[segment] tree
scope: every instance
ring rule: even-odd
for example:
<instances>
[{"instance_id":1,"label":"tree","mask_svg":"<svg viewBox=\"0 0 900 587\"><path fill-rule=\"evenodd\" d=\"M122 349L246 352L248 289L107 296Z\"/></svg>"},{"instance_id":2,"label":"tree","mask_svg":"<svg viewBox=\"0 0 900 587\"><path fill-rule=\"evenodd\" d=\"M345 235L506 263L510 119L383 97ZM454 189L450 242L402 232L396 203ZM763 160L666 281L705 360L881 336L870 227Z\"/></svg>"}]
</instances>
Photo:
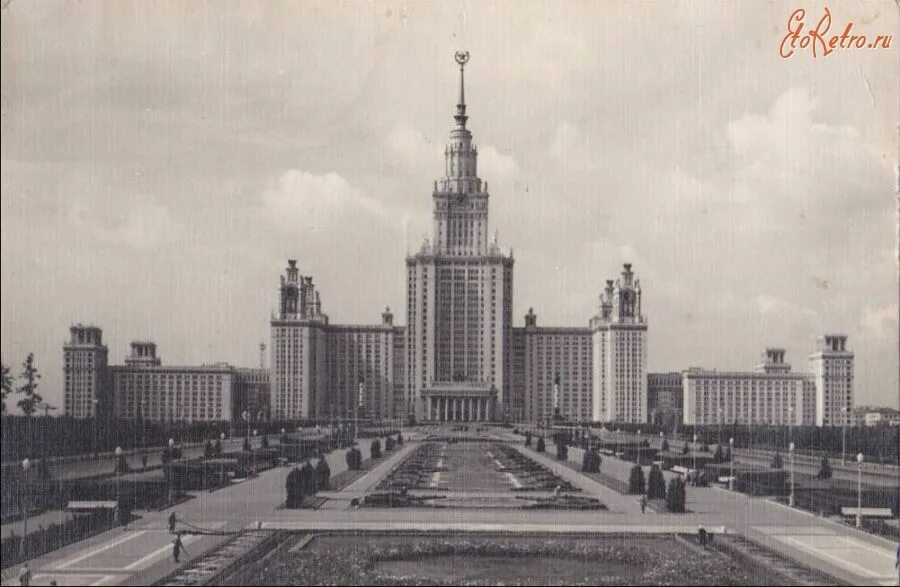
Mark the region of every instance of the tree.
<instances>
[{"instance_id":1,"label":"tree","mask_svg":"<svg viewBox=\"0 0 900 587\"><path fill-rule=\"evenodd\" d=\"M634 465L631 470L629 480L629 486L628 493L631 494L641 495L645 493L645 477L641 465Z\"/></svg>"},{"instance_id":2,"label":"tree","mask_svg":"<svg viewBox=\"0 0 900 587\"><path fill-rule=\"evenodd\" d=\"M207 459L213 458L215 451L214 447L211 441L207 440L204 446L204 457Z\"/></svg>"},{"instance_id":3,"label":"tree","mask_svg":"<svg viewBox=\"0 0 900 587\"><path fill-rule=\"evenodd\" d=\"M300 481L300 471L296 466L288 475L286 481L286 508L294 509L302 507L302 487Z\"/></svg>"},{"instance_id":4,"label":"tree","mask_svg":"<svg viewBox=\"0 0 900 587\"><path fill-rule=\"evenodd\" d=\"M308 460L300 470L300 480L304 497L305 496L314 496L318 487L318 477L316 469L311 464Z\"/></svg>"},{"instance_id":5,"label":"tree","mask_svg":"<svg viewBox=\"0 0 900 587\"><path fill-rule=\"evenodd\" d=\"M568 446L565 441L561 439L556 445L557 449L557 459L563 461L567 460L568 452Z\"/></svg>"},{"instance_id":6,"label":"tree","mask_svg":"<svg viewBox=\"0 0 900 587\"><path fill-rule=\"evenodd\" d=\"M661 446L661 452L666 452L670 450L670 447L668 442L667 439L663 439Z\"/></svg>"},{"instance_id":7,"label":"tree","mask_svg":"<svg viewBox=\"0 0 900 587\"><path fill-rule=\"evenodd\" d=\"M370 449L370 455L372 459L376 459L381 457L381 443L377 438L372 441Z\"/></svg>"},{"instance_id":8,"label":"tree","mask_svg":"<svg viewBox=\"0 0 900 587\"><path fill-rule=\"evenodd\" d=\"M721 463L725 460L725 456L722 450L721 444L717 444L715 452L713 456L713 463Z\"/></svg>"},{"instance_id":9,"label":"tree","mask_svg":"<svg viewBox=\"0 0 900 587\"><path fill-rule=\"evenodd\" d=\"M599 473L602 460L596 448L592 447L584 451L582 467L583 472L592 473Z\"/></svg>"},{"instance_id":10,"label":"tree","mask_svg":"<svg viewBox=\"0 0 900 587\"><path fill-rule=\"evenodd\" d=\"M348 469L353 470L360 470L362 463L362 458L361 451L356 447L352 447L347 451L345 456L348 467Z\"/></svg>"},{"instance_id":11,"label":"tree","mask_svg":"<svg viewBox=\"0 0 900 587\"><path fill-rule=\"evenodd\" d=\"M7 396L13 392L13 381L8 367L0 362L0 371L2 371L2 402L0 402L0 413L6 414L6 407L5 400Z\"/></svg>"},{"instance_id":12,"label":"tree","mask_svg":"<svg viewBox=\"0 0 900 587\"><path fill-rule=\"evenodd\" d=\"M670 481L666 497L666 503L668 510L674 513L684 513L686 501L686 490L684 482L677 476Z\"/></svg>"},{"instance_id":13,"label":"tree","mask_svg":"<svg viewBox=\"0 0 900 587\"><path fill-rule=\"evenodd\" d=\"M780 452L776 451L774 455L773 459L770 465L770 468L775 469L783 469L783 460Z\"/></svg>"},{"instance_id":14,"label":"tree","mask_svg":"<svg viewBox=\"0 0 900 587\"><path fill-rule=\"evenodd\" d=\"M666 499L666 488L664 476L658 465L654 464L651 468L648 478L647 487L647 495L648 499Z\"/></svg>"},{"instance_id":15,"label":"tree","mask_svg":"<svg viewBox=\"0 0 900 587\"><path fill-rule=\"evenodd\" d=\"M321 457L317 464L316 469L318 484L318 489L323 490L329 488L331 474L329 465L324 457Z\"/></svg>"},{"instance_id":16,"label":"tree","mask_svg":"<svg viewBox=\"0 0 900 587\"><path fill-rule=\"evenodd\" d=\"M832 470L827 456L824 456L821 463L820 469L816 476L817 479L830 479L832 476Z\"/></svg>"},{"instance_id":17,"label":"tree","mask_svg":"<svg viewBox=\"0 0 900 587\"><path fill-rule=\"evenodd\" d=\"M536 445L536 452L542 453L545 452L545 442L543 436L539 436Z\"/></svg>"},{"instance_id":18,"label":"tree","mask_svg":"<svg viewBox=\"0 0 900 587\"><path fill-rule=\"evenodd\" d=\"M220 439L216 439L214 446L214 455L218 457L222 455L222 445Z\"/></svg>"},{"instance_id":19,"label":"tree","mask_svg":"<svg viewBox=\"0 0 900 587\"><path fill-rule=\"evenodd\" d=\"M393 437L389 436L385 438L385 451L390 451L394 449L394 441Z\"/></svg>"},{"instance_id":20,"label":"tree","mask_svg":"<svg viewBox=\"0 0 900 587\"><path fill-rule=\"evenodd\" d=\"M34 363L34 357L33 353L29 353L22 366L22 371L20 376L24 383L17 390L16 392L25 396L16 403L26 417L31 417L37 409L38 405L43 402L43 398L37 393L38 381L41 377Z\"/></svg>"}]
</instances>

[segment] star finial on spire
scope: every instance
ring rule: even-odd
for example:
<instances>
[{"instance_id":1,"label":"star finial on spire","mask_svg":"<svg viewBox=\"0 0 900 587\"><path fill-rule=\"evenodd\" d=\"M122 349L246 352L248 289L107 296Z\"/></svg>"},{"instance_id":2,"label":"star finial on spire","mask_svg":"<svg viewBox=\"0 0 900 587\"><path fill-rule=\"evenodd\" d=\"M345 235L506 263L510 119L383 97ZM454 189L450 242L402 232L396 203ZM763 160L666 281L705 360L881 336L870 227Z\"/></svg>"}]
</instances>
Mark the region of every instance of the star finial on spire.
<instances>
[{"instance_id":1,"label":"star finial on spire","mask_svg":"<svg viewBox=\"0 0 900 587\"><path fill-rule=\"evenodd\" d=\"M459 98L457 106L457 112L454 118L456 120L458 127L465 128L467 117L465 113L466 109L464 87L464 68L469 60L469 55L468 51L457 51L455 54L455 61L460 67L460 89Z\"/></svg>"}]
</instances>

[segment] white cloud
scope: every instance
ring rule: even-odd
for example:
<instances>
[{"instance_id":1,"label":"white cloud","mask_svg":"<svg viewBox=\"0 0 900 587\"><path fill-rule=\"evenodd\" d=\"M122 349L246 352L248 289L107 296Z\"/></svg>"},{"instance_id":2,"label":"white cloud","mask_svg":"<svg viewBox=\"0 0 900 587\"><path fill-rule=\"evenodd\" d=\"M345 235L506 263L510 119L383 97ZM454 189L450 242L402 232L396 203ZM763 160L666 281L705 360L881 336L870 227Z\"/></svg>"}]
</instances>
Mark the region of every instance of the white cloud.
<instances>
[{"instance_id":1,"label":"white cloud","mask_svg":"<svg viewBox=\"0 0 900 587\"><path fill-rule=\"evenodd\" d=\"M371 219L387 220L388 212L381 203L367 196L338 174L331 172L321 175L317 175L297 169L285 171L262 195L266 214L271 221L286 231L293 231L301 229L326 232L358 228L372 231Z\"/></svg>"},{"instance_id":2,"label":"white cloud","mask_svg":"<svg viewBox=\"0 0 900 587\"><path fill-rule=\"evenodd\" d=\"M898 323L898 305L887 305L874 308L870 307L866 307L861 327L868 333L876 338L881 340L886 343L896 343L900 326Z\"/></svg>"}]
</instances>

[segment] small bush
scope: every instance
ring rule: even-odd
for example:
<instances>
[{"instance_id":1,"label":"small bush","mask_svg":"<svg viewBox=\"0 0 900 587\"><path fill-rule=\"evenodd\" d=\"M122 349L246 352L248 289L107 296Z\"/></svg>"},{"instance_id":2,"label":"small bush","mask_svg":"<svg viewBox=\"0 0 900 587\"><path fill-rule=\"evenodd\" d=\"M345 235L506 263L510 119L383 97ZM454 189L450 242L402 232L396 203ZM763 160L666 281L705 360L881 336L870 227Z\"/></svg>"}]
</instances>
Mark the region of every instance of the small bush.
<instances>
[{"instance_id":1,"label":"small bush","mask_svg":"<svg viewBox=\"0 0 900 587\"><path fill-rule=\"evenodd\" d=\"M582 467L583 472L592 473L598 473L600 470L602 460L597 449L592 447L584 452Z\"/></svg>"},{"instance_id":2,"label":"small bush","mask_svg":"<svg viewBox=\"0 0 900 587\"><path fill-rule=\"evenodd\" d=\"M325 490L330 488L330 479L331 473L330 468L325 458L323 456L316 465L317 485L319 490Z\"/></svg>"},{"instance_id":3,"label":"small bush","mask_svg":"<svg viewBox=\"0 0 900 587\"><path fill-rule=\"evenodd\" d=\"M376 439L372 441L370 449L370 455L372 459L376 459L381 457L381 445L380 440Z\"/></svg>"},{"instance_id":4,"label":"small bush","mask_svg":"<svg viewBox=\"0 0 900 587\"><path fill-rule=\"evenodd\" d=\"M775 469L783 469L783 459L780 452L776 451L773 457L773 459L770 465L770 468Z\"/></svg>"},{"instance_id":5,"label":"small bush","mask_svg":"<svg viewBox=\"0 0 900 587\"><path fill-rule=\"evenodd\" d=\"M545 452L545 442L543 436L539 436L536 445L536 452L542 453Z\"/></svg>"},{"instance_id":6,"label":"small bush","mask_svg":"<svg viewBox=\"0 0 900 587\"><path fill-rule=\"evenodd\" d=\"M670 480L666 497L666 501L667 509L674 513L685 513L686 495L686 490L684 482L679 478L676 477Z\"/></svg>"},{"instance_id":7,"label":"small bush","mask_svg":"<svg viewBox=\"0 0 900 587\"><path fill-rule=\"evenodd\" d=\"M530 433L531 432L526 432L525 435L525 446L530 447L532 443L532 437Z\"/></svg>"},{"instance_id":8,"label":"small bush","mask_svg":"<svg viewBox=\"0 0 900 587\"><path fill-rule=\"evenodd\" d=\"M645 493L645 477L641 466L635 464L631 470L629 480L629 486L628 493L630 494L641 495Z\"/></svg>"},{"instance_id":9,"label":"small bush","mask_svg":"<svg viewBox=\"0 0 900 587\"><path fill-rule=\"evenodd\" d=\"M657 465L653 465L648 475L647 488L647 495L648 499L666 499L666 489L665 480L661 470Z\"/></svg>"},{"instance_id":10,"label":"small bush","mask_svg":"<svg viewBox=\"0 0 900 587\"><path fill-rule=\"evenodd\" d=\"M557 452L557 459L563 461L567 460L568 452L568 446L564 441L556 444Z\"/></svg>"}]
</instances>

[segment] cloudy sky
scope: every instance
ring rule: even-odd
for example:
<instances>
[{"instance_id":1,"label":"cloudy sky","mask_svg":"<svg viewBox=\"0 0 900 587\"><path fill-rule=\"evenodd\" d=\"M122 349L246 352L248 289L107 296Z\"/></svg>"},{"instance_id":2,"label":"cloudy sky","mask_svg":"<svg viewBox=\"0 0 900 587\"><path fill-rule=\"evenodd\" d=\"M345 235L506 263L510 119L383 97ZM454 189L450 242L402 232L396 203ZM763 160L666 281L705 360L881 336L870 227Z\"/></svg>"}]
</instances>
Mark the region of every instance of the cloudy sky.
<instances>
[{"instance_id":1,"label":"cloudy sky","mask_svg":"<svg viewBox=\"0 0 900 587\"><path fill-rule=\"evenodd\" d=\"M815 59L807 49L783 60L778 51L792 9L805 5L808 25L820 19L824 5L756 2L499 4L488 3L168 2L11 0L2 17L2 361L17 368L28 351L36 352L46 398L61 405L61 347L73 321L101 325L114 363L123 360L129 340L153 338L167 364L256 363L285 259L293 257L318 285L332 322L376 322L385 305L404 315L404 254L417 247L430 226L431 186L440 173L457 90L456 49L471 51L467 82L470 123L480 150L480 174L491 186L491 223L515 256L515 324L533 306L542 325L584 325L595 311L602 283L631 261L644 287L651 370L750 368L766 345L786 346L788 360L803 370L819 333L845 332L857 358L857 403L898 404L897 210L894 171L898 162L898 16L894 2L832 3L833 32L852 22L856 33L895 35L892 48L843 50Z\"/></svg>"}]
</instances>

